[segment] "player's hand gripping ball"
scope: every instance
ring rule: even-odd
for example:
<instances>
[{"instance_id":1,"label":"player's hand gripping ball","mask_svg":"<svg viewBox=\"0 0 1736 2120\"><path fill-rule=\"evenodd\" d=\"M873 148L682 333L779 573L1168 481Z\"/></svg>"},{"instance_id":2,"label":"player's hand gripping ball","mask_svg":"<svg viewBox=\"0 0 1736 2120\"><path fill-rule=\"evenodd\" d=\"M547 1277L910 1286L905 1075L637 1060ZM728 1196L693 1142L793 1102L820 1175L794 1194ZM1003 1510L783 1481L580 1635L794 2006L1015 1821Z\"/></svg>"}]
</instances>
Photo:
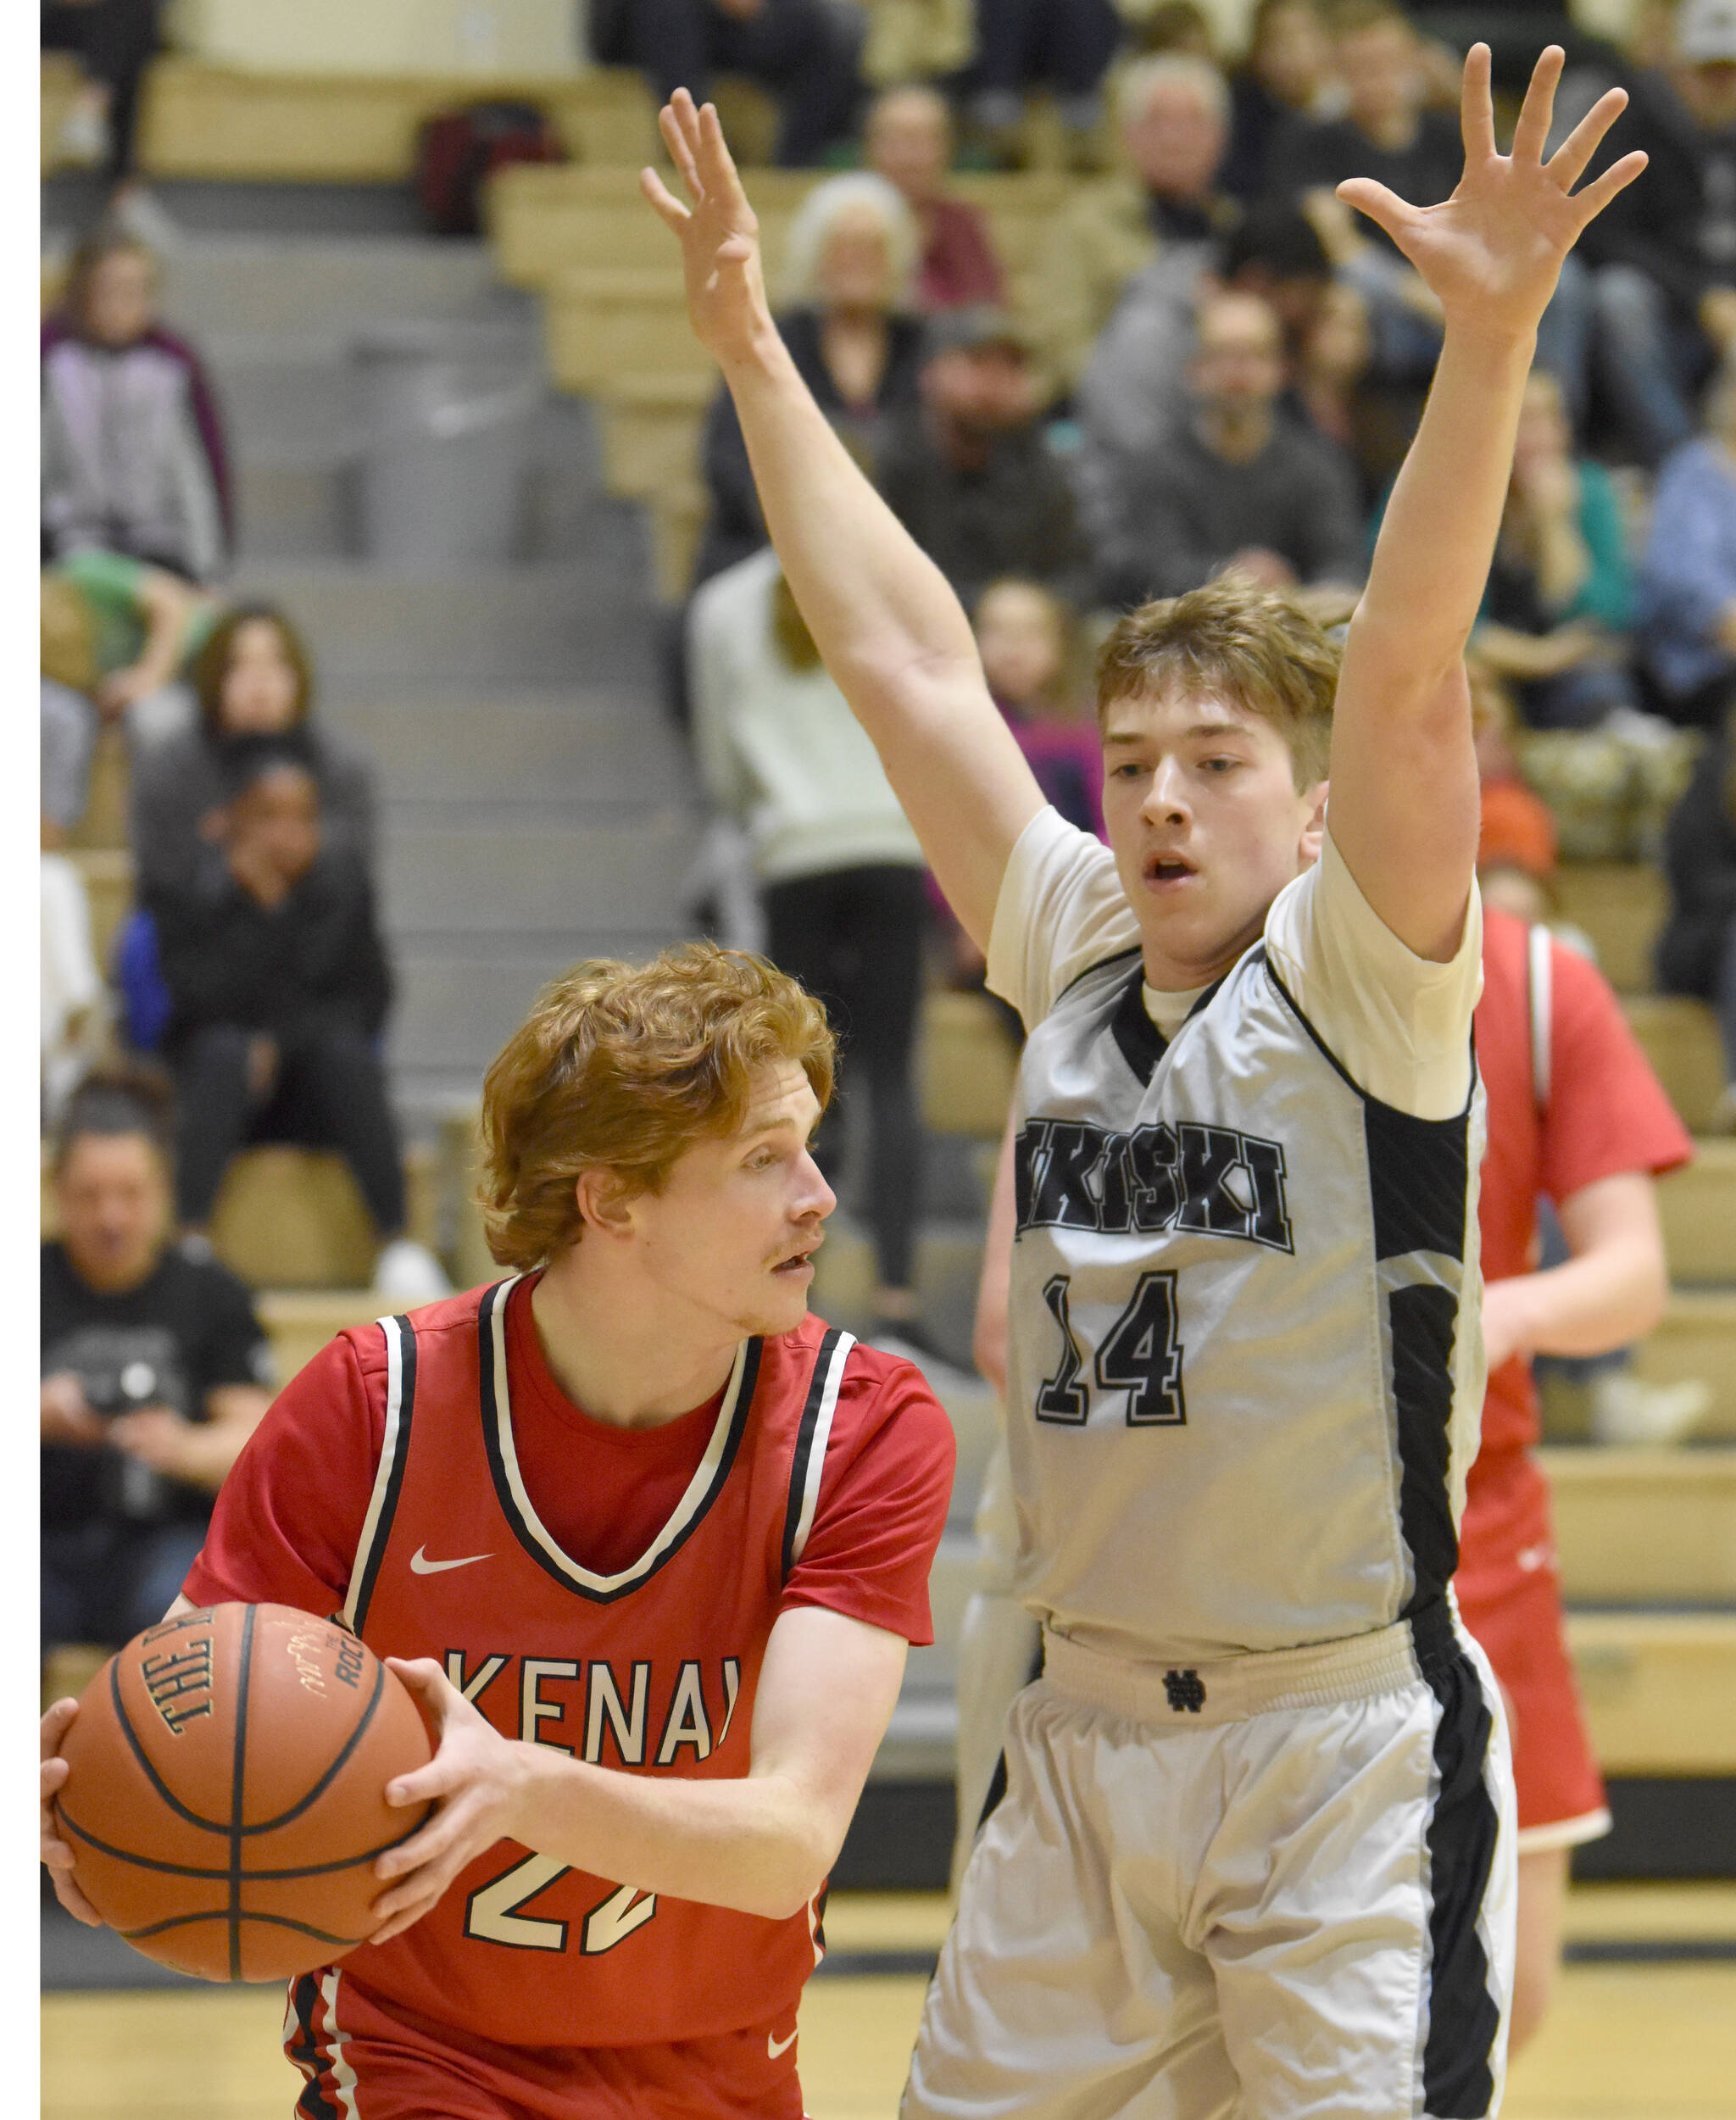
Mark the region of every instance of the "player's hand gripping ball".
<instances>
[{"instance_id":1,"label":"player's hand gripping ball","mask_svg":"<svg viewBox=\"0 0 1736 2120\"><path fill-rule=\"evenodd\" d=\"M90 1683L60 1749L70 1771L54 1805L58 1832L76 1852L74 1880L102 1918L148 1957L213 1981L282 1978L332 1961L380 1926L370 1906L382 1889L372 1867L380 1853L418 1829L432 1806L390 1807L384 1798L387 1782L429 1762L430 1739L413 1696L370 1650L337 1624L283 1605L228 1603L172 1617L128 1643Z\"/></svg>"}]
</instances>

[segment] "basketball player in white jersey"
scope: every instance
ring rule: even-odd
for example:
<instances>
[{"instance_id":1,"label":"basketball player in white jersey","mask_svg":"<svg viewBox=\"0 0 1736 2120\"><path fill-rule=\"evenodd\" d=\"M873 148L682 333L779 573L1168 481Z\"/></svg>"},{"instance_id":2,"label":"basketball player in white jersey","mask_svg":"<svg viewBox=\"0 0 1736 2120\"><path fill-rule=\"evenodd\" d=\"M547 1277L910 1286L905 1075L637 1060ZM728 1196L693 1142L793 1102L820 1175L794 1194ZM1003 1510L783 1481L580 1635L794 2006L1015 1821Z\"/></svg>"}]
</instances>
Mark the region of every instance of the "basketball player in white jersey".
<instances>
[{"instance_id":1,"label":"basketball player in white jersey","mask_svg":"<svg viewBox=\"0 0 1736 2120\"><path fill-rule=\"evenodd\" d=\"M988 693L964 612L858 473L803 387L769 319L750 212L712 113L678 93L661 120L689 205L645 173L645 192L682 242L692 320L732 389L783 569L830 669L875 743L953 909L1030 1032L1020 1084L1008 1403L1021 1596L1044 1625L1044 1670L1009 1718L1004 1794L981 1832L919 2034L904 2112L918 2116L1485 2115L1499 2106L1512 1954L1512 1794L1497 1690L1447 1591L1483 1392L1474 1190L1482 1127L1470 1039L1478 977L1477 786L1461 656L1491 560L1536 326L1573 240L1644 164L1632 154L1572 194L1624 98L1612 91L1544 163L1560 49L1542 57L1506 157L1494 142L1486 47L1465 67L1465 175L1449 203L1418 210L1366 179L1340 192L1389 233L1441 303L1446 335L1436 378L1342 654L1293 605L1232 578L1123 618L1099 664L1109 851L1049 810Z\"/></svg>"}]
</instances>

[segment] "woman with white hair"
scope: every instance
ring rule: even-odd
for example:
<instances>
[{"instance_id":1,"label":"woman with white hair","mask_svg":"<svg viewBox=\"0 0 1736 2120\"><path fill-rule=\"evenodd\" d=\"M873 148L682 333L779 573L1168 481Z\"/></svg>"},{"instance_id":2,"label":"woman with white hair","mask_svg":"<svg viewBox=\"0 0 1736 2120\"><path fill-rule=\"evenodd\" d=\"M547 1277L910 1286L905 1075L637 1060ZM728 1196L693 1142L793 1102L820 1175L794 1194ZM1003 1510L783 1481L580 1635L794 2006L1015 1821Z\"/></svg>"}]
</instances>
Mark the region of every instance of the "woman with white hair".
<instances>
[{"instance_id":1,"label":"woman with white hair","mask_svg":"<svg viewBox=\"0 0 1736 2120\"><path fill-rule=\"evenodd\" d=\"M914 218L898 189L878 175L858 171L823 181L807 196L791 224L786 246L779 326L795 364L830 420L862 454L872 459L887 415L915 403L922 337L921 323L910 311L921 241ZM712 504L694 569L693 587L762 547L767 537L740 427L727 390L720 389L706 422L702 447L703 470Z\"/></svg>"}]
</instances>

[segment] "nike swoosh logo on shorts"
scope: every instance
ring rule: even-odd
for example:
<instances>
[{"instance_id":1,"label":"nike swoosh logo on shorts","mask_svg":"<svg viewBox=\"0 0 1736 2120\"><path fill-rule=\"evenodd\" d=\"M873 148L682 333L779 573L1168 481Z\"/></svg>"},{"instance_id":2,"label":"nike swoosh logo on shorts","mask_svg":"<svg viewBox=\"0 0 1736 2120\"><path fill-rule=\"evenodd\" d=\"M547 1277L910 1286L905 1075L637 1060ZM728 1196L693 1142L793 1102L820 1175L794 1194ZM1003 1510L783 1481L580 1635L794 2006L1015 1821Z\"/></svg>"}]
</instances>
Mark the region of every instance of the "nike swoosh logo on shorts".
<instances>
[{"instance_id":1,"label":"nike swoosh logo on shorts","mask_svg":"<svg viewBox=\"0 0 1736 2120\"><path fill-rule=\"evenodd\" d=\"M768 2056L774 2060L782 2056L794 2043L798 2035L797 2031L793 2031L782 2041L776 2040L768 2032Z\"/></svg>"},{"instance_id":2,"label":"nike swoosh logo on shorts","mask_svg":"<svg viewBox=\"0 0 1736 2120\"><path fill-rule=\"evenodd\" d=\"M426 1556L426 1546L419 1548L412 1556L409 1564L413 1572L426 1575L463 1567L492 1557L491 1553L440 1561L430 1561Z\"/></svg>"}]
</instances>

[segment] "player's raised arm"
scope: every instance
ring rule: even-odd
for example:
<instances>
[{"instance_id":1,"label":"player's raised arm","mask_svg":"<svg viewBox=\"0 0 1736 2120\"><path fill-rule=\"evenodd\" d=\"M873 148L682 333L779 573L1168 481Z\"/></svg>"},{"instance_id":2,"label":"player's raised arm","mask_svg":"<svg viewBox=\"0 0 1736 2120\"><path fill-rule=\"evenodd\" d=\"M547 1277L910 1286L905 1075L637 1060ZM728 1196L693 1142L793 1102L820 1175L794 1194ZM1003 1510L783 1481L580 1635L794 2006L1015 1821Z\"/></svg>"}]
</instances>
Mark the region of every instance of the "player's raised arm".
<instances>
[{"instance_id":1,"label":"player's raised arm","mask_svg":"<svg viewBox=\"0 0 1736 2120\"><path fill-rule=\"evenodd\" d=\"M1445 960L1461 937L1477 837L1478 792L1461 655L1484 590L1506 493L1522 392L1534 353L1536 330L1568 250L1594 216L1645 166L1644 154L1628 154L1580 192L1573 189L1627 99L1619 88L1606 92L1547 163L1542 159L1564 54L1553 45L1538 58L1507 157L1495 152L1487 45L1474 45L1465 63L1461 108L1466 166L1451 198L1436 207L1414 208L1370 178L1347 181L1338 192L1387 231L1443 305L1444 342L1423 418L1393 491L1363 596L1351 624L1337 701L1331 765L1331 834L1368 900L1388 926L1419 955Z\"/></svg>"},{"instance_id":2,"label":"player's raised arm","mask_svg":"<svg viewBox=\"0 0 1736 2120\"><path fill-rule=\"evenodd\" d=\"M710 105L699 109L679 89L659 121L688 198L682 205L649 169L641 173L643 192L682 244L689 314L696 334L718 362L736 404L765 517L788 581L829 670L871 738L953 910L978 945L986 949L1002 876L1014 842L1043 803L1036 782L988 693L967 618L943 576L911 540L851 459L813 400L776 332L765 295L755 221Z\"/></svg>"}]
</instances>

